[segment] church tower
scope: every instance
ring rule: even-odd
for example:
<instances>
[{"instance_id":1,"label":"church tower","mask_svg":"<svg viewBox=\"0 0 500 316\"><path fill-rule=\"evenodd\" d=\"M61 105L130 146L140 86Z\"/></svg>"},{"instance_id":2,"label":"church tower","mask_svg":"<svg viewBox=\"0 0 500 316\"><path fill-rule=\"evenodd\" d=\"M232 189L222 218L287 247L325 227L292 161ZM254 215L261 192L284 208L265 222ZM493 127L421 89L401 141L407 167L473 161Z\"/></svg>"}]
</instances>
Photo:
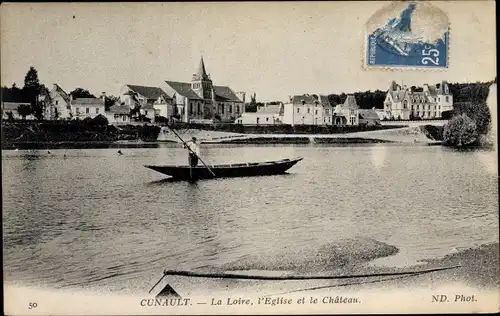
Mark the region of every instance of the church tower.
<instances>
[{"instance_id":1,"label":"church tower","mask_svg":"<svg viewBox=\"0 0 500 316\"><path fill-rule=\"evenodd\" d=\"M202 56L201 58L197 73L193 74L191 86L192 90L202 99L212 99L212 94L213 88L212 81L206 71L203 58Z\"/></svg>"}]
</instances>

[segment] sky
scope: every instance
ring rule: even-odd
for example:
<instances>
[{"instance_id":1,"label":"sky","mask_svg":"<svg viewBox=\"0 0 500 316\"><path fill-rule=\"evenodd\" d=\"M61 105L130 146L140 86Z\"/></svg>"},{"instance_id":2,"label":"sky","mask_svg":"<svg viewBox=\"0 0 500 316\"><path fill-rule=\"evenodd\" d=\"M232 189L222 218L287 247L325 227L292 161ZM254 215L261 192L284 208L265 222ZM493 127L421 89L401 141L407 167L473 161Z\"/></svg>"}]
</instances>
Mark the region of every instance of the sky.
<instances>
[{"instance_id":1,"label":"sky","mask_svg":"<svg viewBox=\"0 0 500 316\"><path fill-rule=\"evenodd\" d=\"M184 81L189 82L203 54L206 68L215 85L228 85L234 90L257 94L257 101L286 100L289 95L306 93L326 94L380 89L386 91L392 79L409 86L446 80L453 82L491 81L496 75L495 5L493 1L456 1L430 2L449 17L451 26L449 68L437 71L364 69L363 64L365 26L370 17L389 3L385 2L355 2L253 2L231 3L224 2L202 3L55 3L25 4L3 3L1 7L1 86L23 85L24 77L30 66L36 67L41 82L50 87L56 82L68 92L78 87L88 89L95 95L105 93L116 95L124 84L159 86L163 80Z\"/></svg>"}]
</instances>

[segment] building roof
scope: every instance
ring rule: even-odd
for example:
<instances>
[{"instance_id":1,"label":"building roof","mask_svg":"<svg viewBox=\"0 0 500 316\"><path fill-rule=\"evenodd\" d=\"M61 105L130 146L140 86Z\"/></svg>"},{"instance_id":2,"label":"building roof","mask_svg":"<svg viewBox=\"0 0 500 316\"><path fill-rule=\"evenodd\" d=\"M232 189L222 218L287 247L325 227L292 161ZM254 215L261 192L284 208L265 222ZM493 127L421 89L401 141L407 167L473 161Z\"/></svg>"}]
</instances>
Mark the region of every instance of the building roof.
<instances>
[{"instance_id":1,"label":"building roof","mask_svg":"<svg viewBox=\"0 0 500 316\"><path fill-rule=\"evenodd\" d=\"M58 84L54 83L53 85L56 93L57 93L66 101L64 102L70 103L70 98L69 94L66 93Z\"/></svg>"},{"instance_id":2,"label":"building roof","mask_svg":"<svg viewBox=\"0 0 500 316\"><path fill-rule=\"evenodd\" d=\"M331 106L331 105L327 96L321 95L313 95L306 94L302 95L294 95L292 98L292 103L295 104L300 104L305 101L305 104L312 104L316 102L317 102L323 106Z\"/></svg>"},{"instance_id":3,"label":"building roof","mask_svg":"<svg viewBox=\"0 0 500 316\"><path fill-rule=\"evenodd\" d=\"M273 105L268 105L262 106L257 108L257 113L268 114L282 114L283 109L283 105L279 104L271 104Z\"/></svg>"},{"instance_id":4,"label":"building roof","mask_svg":"<svg viewBox=\"0 0 500 316\"><path fill-rule=\"evenodd\" d=\"M30 105L30 103L22 102L2 102L2 110L7 111L17 111L18 106L22 104L26 105Z\"/></svg>"},{"instance_id":5,"label":"building roof","mask_svg":"<svg viewBox=\"0 0 500 316\"><path fill-rule=\"evenodd\" d=\"M111 106L108 112L115 114L130 114L130 108L127 106L122 106L115 103L113 106Z\"/></svg>"},{"instance_id":6,"label":"building roof","mask_svg":"<svg viewBox=\"0 0 500 316\"><path fill-rule=\"evenodd\" d=\"M134 85L126 84L127 87L134 92L135 92L143 96L148 99L157 99L160 97L162 97L166 99L171 99L162 89L158 87L146 86Z\"/></svg>"},{"instance_id":7,"label":"building roof","mask_svg":"<svg viewBox=\"0 0 500 316\"><path fill-rule=\"evenodd\" d=\"M407 90L401 90L397 91L390 91L392 98L394 102L399 102L403 100L407 92Z\"/></svg>"},{"instance_id":8,"label":"building roof","mask_svg":"<svg viewBox=\"0 0 500 316\"><path fill-rule=\"evenodd\" d=\"M76 105L95 106L104 106L104 102L99 98L75 98L77 99L73 99L71 102L72 105Z\"/></svg>"},{"instance_id":9,"label":"building roof","mask_svg":"<svg viewBox=\"0 0 500 316\"><path fill-rule=\"evenodd\" d=\"M356 109L360 108L358 106L355 98L354 95L348 95L345 101L342 106L344 108L352 109Z\"/></svg>"},{"instance_id":10,"label":"building roof","mask_svg":"<svg viewBox=\"0 0 500 316\"><path fill-rule=\"evenodd\" d=\"M376 111L377 110L371 109L361 109L360 108L359 113L360 118L370 120L380 120L379 116Z\"/></svg>"},{"instance_id":11,"label":"building roof","mask_svg":"<svg viewBox=\"0 0 500 316\"><path fill-rule=\"evenodd\" d=\"M190 99L201 99L191 88L191 84L189 83L181 82L169 81L165 81L169 86L179 94Z\"/></svg>"},{"instance_id":12,"label":"building roof","mask_svg":"<svg viewBox=\"0 0 500 316\"><path fill-rule=\"evenodd\" d=\"M215 94L215 97L217 101L229 101L242 102L228 86L213 86Z\"/></svg>"}]
</instances>

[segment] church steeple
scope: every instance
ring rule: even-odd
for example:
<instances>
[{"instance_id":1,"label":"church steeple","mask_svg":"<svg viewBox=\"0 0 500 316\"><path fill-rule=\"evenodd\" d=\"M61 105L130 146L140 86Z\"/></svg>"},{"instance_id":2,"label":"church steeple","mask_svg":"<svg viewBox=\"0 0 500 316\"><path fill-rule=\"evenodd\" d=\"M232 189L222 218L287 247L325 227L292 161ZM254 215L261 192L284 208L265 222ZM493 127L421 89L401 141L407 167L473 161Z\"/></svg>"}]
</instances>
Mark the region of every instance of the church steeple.
<instances>
[{"instance_id":1,"label":"church steeple","mask_svg":"<svg viewBox=\"0 0 500 316\"><path fill-rule=\"evenodd\" d=\"M197 75L199 79L204 80L208 80L209 78L206 72L205 66L204 63L203 56L201 56L200 63L198 69Z\"/></svg>"},{"instance_id":2,"label":"church steeple","mask_svg":"<svg viewBox=\"0 0 500 316\"><path fill-rule=\"evenodd\" d=\"M197 72L193 76L191 86L192 90L201 98L206 99L212 99L212 88L213 90L212 82L209 75L207 74L206 69L204 63L203 56L201 56L199 66Z\"/></svg>"}]
</instances>

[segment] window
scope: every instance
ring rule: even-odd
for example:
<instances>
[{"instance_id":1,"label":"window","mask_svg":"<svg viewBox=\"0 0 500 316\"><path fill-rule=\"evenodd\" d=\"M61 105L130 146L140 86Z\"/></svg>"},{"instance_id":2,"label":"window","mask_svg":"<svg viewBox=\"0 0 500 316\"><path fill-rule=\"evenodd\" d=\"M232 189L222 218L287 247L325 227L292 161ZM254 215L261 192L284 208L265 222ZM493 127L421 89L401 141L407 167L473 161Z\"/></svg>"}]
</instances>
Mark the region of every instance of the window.
<instances>
[{"instance_id":1,"label":"window","mask_svg":"<svg viewBox=\"0 0 500 316\"><path fill-rule=\"evenodd\" d=\"M148 111L145 111L145 115L147 116L148 115Z\"/></svg>"},{"instance_id":2,"label":"window","mask_svg":"<svg viewBox=\"0 0 500 316\"><path fill-rule=\"evenodd\" d=\"M76 114L80 114L80 109L78 106L76 109Z\"/></svg>"},{"instance_id":3,"label":"window","mask_svg":"<svg viewBox=\"0 0 500 316\"><path fill-rule=\"evenodd\" d=\"M98 113L99 115L99 108L94 109L97 111L95 111L97 115Z\"/></svg>"},{"instance_id":4,"label":"window","mask_svg":"<svg viewBox=\"0 0 500 316\"><path fill-rule=\"evenodd\" d=\"M307 111L308 115L310 112L310 108L308 106Z\"/></svg>"},{"instance_id":5,"label":"window","mask_svg":"<svg viewBox=\"0 0 500 316\"><path fill-rule=\"evenodd\" d=\"M300 108L297 108L297 113L300 113Z\"/></svg>"},{"instance_id":6,"label":"window","mask_svg":"<svg viewBox=\"0 0 500 316\"><path fill-rule=\"evenodd\" d=\"M266 121L269 121L269 117L266 117Z\"/></svg>"},{"instance_id":7,"label":"window","mask_svg":"<svg viewBox=\"0 0 500 316\"><path fill-rule=\"evenodd\" d=\"M236 113L239 114L240 113L240 109L239 105L236 105Z\"/></svg>"},{"instance_id":8,"label":"window","mask_svg":"<svg viewBox=\"0 0 500 316\"><path fill-rule=\"evenodd\" d=\"M256 120L256 124L259 124L259 117L257 117Z\"/></svg>"},{"instance_id":9,"label":"window","mask_svg":"<svg viewBox=\"0 0 500 316\"><path fill-rule=\"evenodd\" d=\"M439 96L438 101L441 102L441 98Z\"/></svg>"},{"instance_id":10,"label":"window","mask_svg":"<svg viewBox=\"0 0 500 316\"><path fill-rule=\"evenodd\" d=\"M232 113L232 105L229 105L228 112L228 113Z\"/></svg>"},{"instance_id":11,"label":"window","mask_svg":"<svg viewBox=\"0 0 500 316\"><path fill-rule=\"evenodd\" d=\"M404 100L403 105L404 105L404 109L407 109L408 105L408 104L407 100Z\"/></svg>"},{"instance_id":12,"label":"window","mask_svg":"<svg viewBox=\"0 0 500 316\"><path fill-rule=\"evenodd\" d=\"M225 107L224 104L222 104L221 109L221 114L224 114Z\"/></svg>"},{"instance_id":13,"label":"window","mask_svg":"<svg viewBox=\"0 0 500 316\"><path fill-rule=\"evenodd\" d=\"M55 104L58 105L58 100L56 100Z\"/></svg>"},{"instance_id":14,"label":"window","mask_svg":"<svg viewBox=\"0 0 500 316\"><path fill-rule=\"evenodd\" d=\"M318 114L318 110L316 108L315 113L316 116Z\"/></svg>"},{"instance_id":15,"label":"window","mask_svg":"<svg viewBox=\"0 0 500 316\"><path fill-rule=\"evenodd\" d=\"M90 109L88 108L86 108L86 113L90 113Z\"/></svg>"},{"instance_id":16,"label":"window","mask_svg":"<svg viewBox=\"0 0 500 316\"><path fill-rule=\"evenodd\" d=\"M326 115L329 115L329 109L326 109L325 112Z\"/></svg>"},{"instance_id":17,"label":"window","mask_svg":"<svg viewBox=\"0 0 500 316\"><path fill-rule=\"evenodd\" d=\"M449 103L449 97L447 95L445 98L447 103L448 101Z\"/></svg>"},{"instance_id":18,"label":"window","mask_svg":"<svg viewBox=\"0 0 500 316\"><path fill-rule=\"evenodd\" d=\"M126 121L127 120L127 116L124 115L122 118L122 121Z\"/></svg>"},{"instance_id":19,"label":"window","mask_svg":"<svg viewBox=\"0 0 500 316\"><path fill-rule=\"evenodd\" d=\"M201 114L201 106L199 102L197 105L197 110L198 114Z\"/></svg>"}]
</instances>

